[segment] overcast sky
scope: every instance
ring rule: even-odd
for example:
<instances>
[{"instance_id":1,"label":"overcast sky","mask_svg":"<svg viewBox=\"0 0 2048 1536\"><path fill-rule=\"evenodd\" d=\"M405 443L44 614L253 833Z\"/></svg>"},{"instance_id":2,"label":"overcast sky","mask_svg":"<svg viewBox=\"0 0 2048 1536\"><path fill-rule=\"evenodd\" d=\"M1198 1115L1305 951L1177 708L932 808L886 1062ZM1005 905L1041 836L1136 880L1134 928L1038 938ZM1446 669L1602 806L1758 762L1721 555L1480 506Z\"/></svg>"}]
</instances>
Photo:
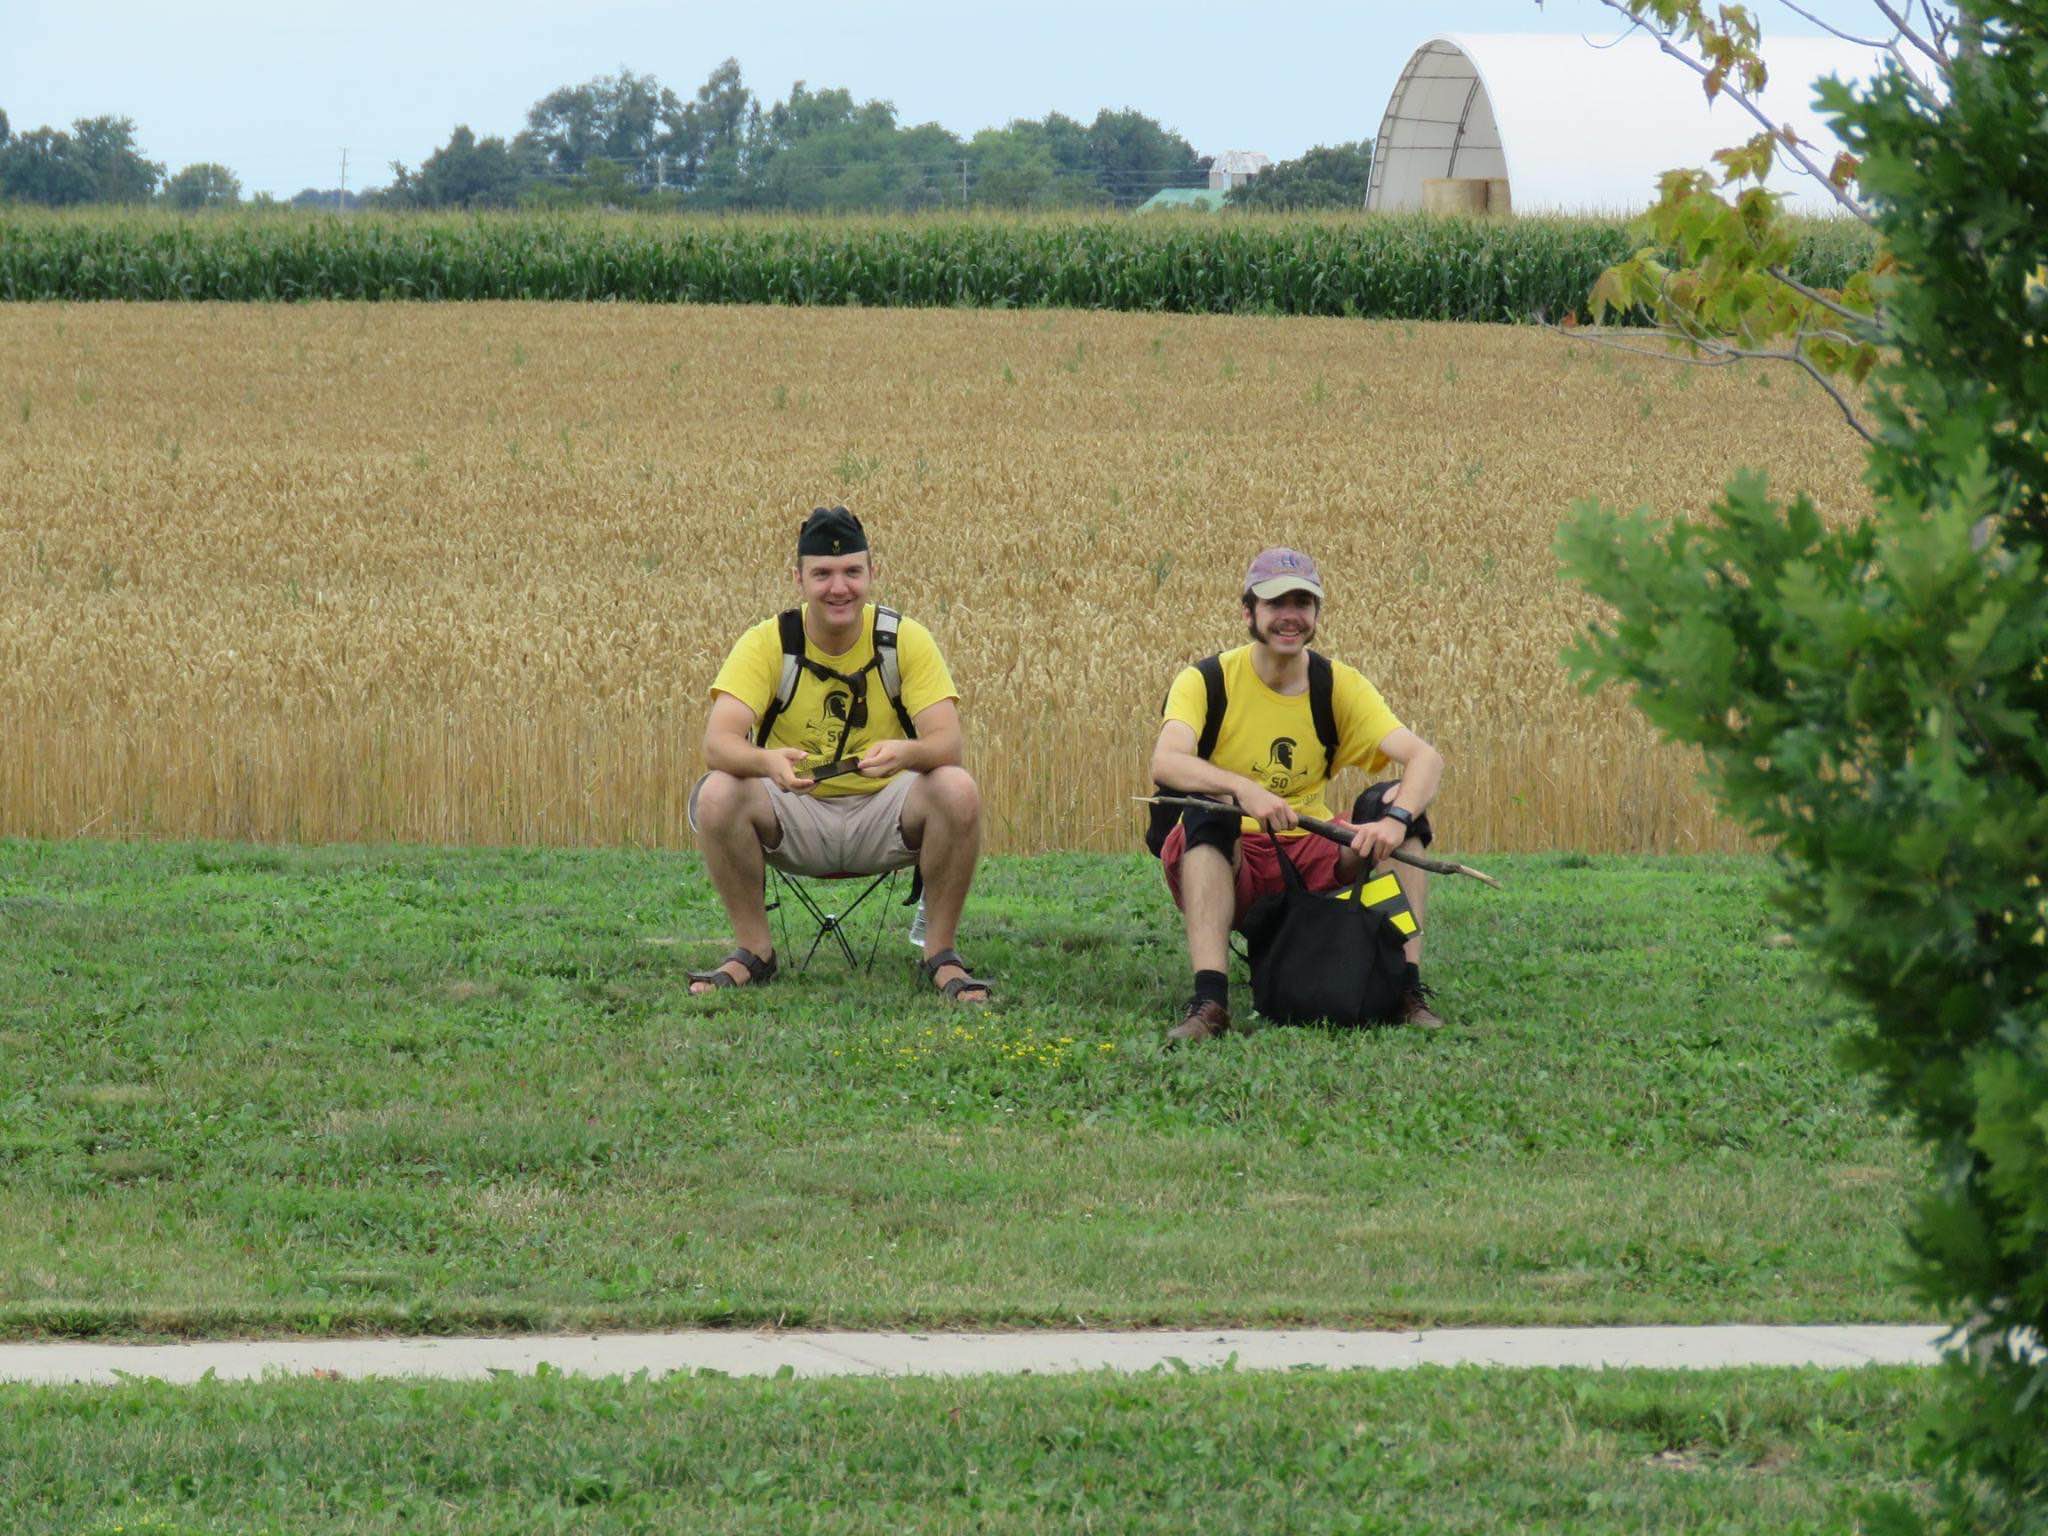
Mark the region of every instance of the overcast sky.
<instances>
[{"instance_id":1,"label":"overcast sky","mask_svg":"<svg viewBox=\"0 0 2048 1536\"><path fill-rule=\"evenodd\" d=\"M1410 5L1381 0L1267 6L1072 0L877 0L864 4L771 0L721 4L474 0L196 0L177 6L159 0L0 0L0 105L17 131L106 113L134 118L143 150L173 170L206 159L229 165L252 194L335 186L346 145L351 188L386 183L392 159L416 165L463 122L482 135L516 133L530 104L553 89L625 67L655 76L686 99L722 59L736 56L752 90L772 102L796 80L894 102L904 123L936 121L960 134L1057 109L1087 121L1100 107L1136 107L1180 131L1204 154L1240 147L1287 159L1314 145L1371 137L1402 62L1434 32L1554 31L1614 37L1615 14L1591 0L1456 0ZM1870 17L1868 0L1822 0L1807 7L1837 22ZM1758 0L1768 31L1817 32L1768 0Z\"/></svg>"}]
</instances>

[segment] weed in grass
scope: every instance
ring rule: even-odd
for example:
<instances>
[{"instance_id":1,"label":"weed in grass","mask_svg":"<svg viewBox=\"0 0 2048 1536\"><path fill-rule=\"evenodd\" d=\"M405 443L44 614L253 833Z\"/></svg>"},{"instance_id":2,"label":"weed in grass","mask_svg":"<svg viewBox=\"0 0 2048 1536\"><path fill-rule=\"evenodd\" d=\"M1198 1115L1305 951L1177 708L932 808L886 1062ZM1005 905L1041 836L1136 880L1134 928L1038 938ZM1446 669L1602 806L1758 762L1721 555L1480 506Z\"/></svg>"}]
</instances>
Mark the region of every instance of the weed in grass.
<instances>
[{"instance_id":1,"label":"weed in grass","mask_svg":"<svg viewBox=\"0 0 2048 1536\"><path fill-rule=\"evenodd\" d=\"M845 485L852 486L863 484L874 477L883 466L879 458L862 455L850 448L843 450L833 467L832 473Z\"/></svg>"}]
</instances>

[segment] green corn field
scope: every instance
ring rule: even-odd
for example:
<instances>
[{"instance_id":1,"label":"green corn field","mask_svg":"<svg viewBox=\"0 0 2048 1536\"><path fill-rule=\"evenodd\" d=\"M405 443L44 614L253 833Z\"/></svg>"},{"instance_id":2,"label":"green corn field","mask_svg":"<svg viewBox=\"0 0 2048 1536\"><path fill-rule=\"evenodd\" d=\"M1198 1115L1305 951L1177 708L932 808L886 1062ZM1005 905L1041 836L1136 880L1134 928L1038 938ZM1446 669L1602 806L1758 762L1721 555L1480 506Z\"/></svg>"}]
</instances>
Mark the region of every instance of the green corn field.
<instances>
[{"instance_id":1,"label":"green corn field","mask_svg":"<svg viewBox=\"0 0 2048 1536\"><path fill-rule=\"evenodd\" d=\"M0 209L0 301L602 300L671 303L1083 309L1188 313L1281 314L1440 321L1521 322L1579 311L1600 271L1631 253L1641 238L1626 220L1542 218L1472 221L1406 216L911 217L844 219L495 215L323 215L264 213L195 217L133 211L60 214ZM1871 259L1869 234L1851 221L1814 221L1794 274L1816 288L1835 288Z\"/></svg>"}]
</instances>

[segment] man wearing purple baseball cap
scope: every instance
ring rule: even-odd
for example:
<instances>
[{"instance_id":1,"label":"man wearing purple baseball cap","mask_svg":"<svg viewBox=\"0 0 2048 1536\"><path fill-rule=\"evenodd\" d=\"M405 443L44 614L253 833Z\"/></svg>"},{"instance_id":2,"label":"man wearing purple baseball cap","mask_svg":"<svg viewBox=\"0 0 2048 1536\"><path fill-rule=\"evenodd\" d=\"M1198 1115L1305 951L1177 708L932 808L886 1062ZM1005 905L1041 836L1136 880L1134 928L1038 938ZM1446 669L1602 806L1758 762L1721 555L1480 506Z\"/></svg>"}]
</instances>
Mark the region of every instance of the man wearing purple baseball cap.
<instances>
[{"instance_id":1,"label":"man wearing purple baseball cap","mask_svg":"<svg viewBox=\"0 0 2048 1536\"><path fill-rule=\"evenodd\" d=\"M1182 669L1170 689L1152 762L1154 781L1175 792L1233 801L1236 811L1192 811L1155 824L1151 843L1184 919L1194 980L1193 995L1169 1039L1198 1042L1231 1029L1227 984L1228 937L1259 897L1285 888L1279 860L1287 858L1310 891L1331 891L1382 865L1397 847L1417 852L1434 838L1426 812L1438 789L1444 760L1432 746L1404 726L1359 671L1311 650L1325 597L1315 561L1297 550L1275 547L1260 552L1246 573L1241 596L1250 642ZM1348 847L1305 834L1300 816L1334 820L1323 796L1336 770L1355 765L1374 773L1391 761L1402 766L1401 778L1373 784L1359 796L1345 824L1356 827ZM1404 946L1408 970L1402 1021L1426 1028L1441 1027L1419 977L1421 919L1426 899L1426 874L1403 863L1391 867L1414 924Z\"/></svg>"}]
</instances>

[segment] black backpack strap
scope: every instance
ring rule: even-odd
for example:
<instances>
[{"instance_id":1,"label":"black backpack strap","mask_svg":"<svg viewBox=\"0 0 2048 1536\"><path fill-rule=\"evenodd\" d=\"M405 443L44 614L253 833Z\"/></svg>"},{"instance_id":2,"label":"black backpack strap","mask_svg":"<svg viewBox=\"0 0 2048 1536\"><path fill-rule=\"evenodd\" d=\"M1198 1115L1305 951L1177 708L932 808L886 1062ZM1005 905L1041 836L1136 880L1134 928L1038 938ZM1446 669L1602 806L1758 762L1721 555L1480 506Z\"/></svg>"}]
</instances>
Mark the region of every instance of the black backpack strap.
<instances>
[{"instance_id":1,"label":"black backpack strap","mask_svg":"<svg viewBox=\"0 0 2048 1536\"><path fill-rule=\"evenodd\" d=\"M1213 654L1193 664L1203 680L1205 692L1205 712L1196 747L1196 754L1205 760L1210 758L1214 750L1227 706L1227 695L1219 656ZM1145 839L1147 847L1155 856L1159 855L1173 826L1181 820L1183 813L1178 807L1154 806L1150 811ZM1155 786L1165 792L1166 786ZM1162 714L1166 702L1162 699Z\"/></svg>"},{"instance_id":2,"label":"black backpack strap","mask_svg":"<svg viewBox=\"0 0 2048 1536\"><path fill-rule=\"evenodd\" d=\"M908 739L916 739L917 733L914 723L903 702L899 648L901 613L893 608L877 604L873 635L874 660L888 698ZM916 906L923 897L925 884L921 865L913 864L909 890L903 906Z\"/></svg>"},{"instance_id":3,"label":"black backpack strap","mask_svg":"<svg viewBox=\"0 0 2048 1536\"><path fill-rule=\"evenodd\" d=\"M766 746L772 726L793 698L805 660L805 638L801 608L784 610L778 617L779 636L782 654L781 670L776 691L757 725L755 739L757 745Z\"/></svg>"},{"instance_id":4,"label":"black backpack strap","mask_svg":"<svg viewBox=\"0 0 2048 1536\"><path fill-rule=\"evenodd\" d=\"M1227 708L1227 696L1220 656L1213 654L1198 661L1195 665L1204 682L1206 694L1205 719L1197 741L1196 755L1206 760L1212 757Z\"/></svg>"},{"instance_id":5,"label":"black backpack strap","mask_svg":"<svg viewBox=\"0 0 2048 1536\"><path fill-rule=\"evenodd\" d=\"M887 696L908 739L917 739L917 732L914 723L903 702L901 670L898 643L902 618L900 612L889 607L877 605L873 634L874 659Z\"/></svg>"},{"instance_id":6,"label":"black backpack strap","mask_svg":"<svg viewBox=\"0 0 2048 1536\"><path fill-rule=\"evenodd\" d=\"M1324 777L1326 781L1334 776L1340 743L1340 735L1334 711L1334 669L1329 659L1318 652L1310 651L1308 657L1308 693L1315 732L1325 754Z\"/></svg>"}]
</instances>

